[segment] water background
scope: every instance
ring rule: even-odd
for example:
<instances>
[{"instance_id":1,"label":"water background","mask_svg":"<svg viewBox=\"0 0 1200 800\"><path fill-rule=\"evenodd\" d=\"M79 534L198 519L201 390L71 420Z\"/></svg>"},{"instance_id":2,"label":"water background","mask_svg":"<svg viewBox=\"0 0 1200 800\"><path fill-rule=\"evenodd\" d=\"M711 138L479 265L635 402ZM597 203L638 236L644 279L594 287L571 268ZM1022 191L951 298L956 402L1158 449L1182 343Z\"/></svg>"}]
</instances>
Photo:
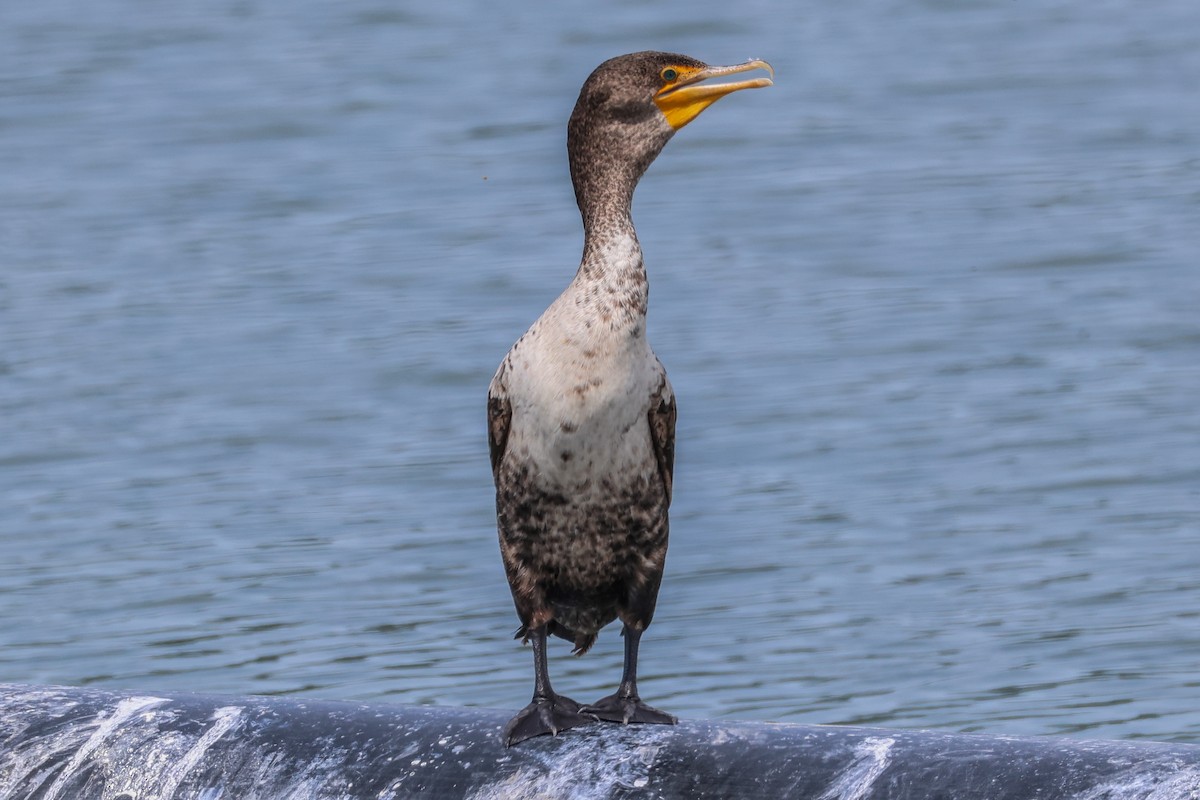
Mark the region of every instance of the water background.
<instances>
[{"instance_id":1,"label":"water background","mask_svg":"<svg viewBox=\"0 0 1200 800\"><path fill-rule=\"evenodd\" d=\"M1200 742L1200 11L1195 0L1078 3L1038 0L689 3L422 4L248 0L199 4L44 0L0 6L0 680L518 708L531 692L531 656L509 637L517 625L498 559L484 427L485 386L506 349L572 277L582 244L563 152L565 122L583 78L605 57L642 48L677 50L717 64L766 57L777 69L776 87L727 97L674 139L639 189L634 211L652 279L650 339L670 372L681 409L672 543L658 615L643 645L642 696L677 715ZM551 665L557 688L585 702L610 692L620 675L620 638L611 627L583 660L556 645Z\"/></svg>"}]
</instances>

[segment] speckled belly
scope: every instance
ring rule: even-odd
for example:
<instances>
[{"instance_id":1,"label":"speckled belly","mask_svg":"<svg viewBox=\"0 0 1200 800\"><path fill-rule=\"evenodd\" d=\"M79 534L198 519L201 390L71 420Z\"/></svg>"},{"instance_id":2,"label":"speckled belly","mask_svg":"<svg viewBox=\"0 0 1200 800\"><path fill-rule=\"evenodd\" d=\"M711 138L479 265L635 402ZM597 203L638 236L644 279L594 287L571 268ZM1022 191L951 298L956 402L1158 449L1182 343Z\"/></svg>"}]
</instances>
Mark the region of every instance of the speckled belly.
<instances>
[{"instance_id":1,"label":"speckled belly","mask_svg":"<svg viewBox=\"0 0 1200 800\"><path fill-rule=\"evenodd\" d=\"M667 537L667 499L657 471L606 479L583 499L541 489L525 470L515 469L502 476L498 497L501 542L507 557L539 587L556 619L579 632L595 631L614 619L631 586L645 581L647 574L661 568Z\"/></svg>"}]
</instances>

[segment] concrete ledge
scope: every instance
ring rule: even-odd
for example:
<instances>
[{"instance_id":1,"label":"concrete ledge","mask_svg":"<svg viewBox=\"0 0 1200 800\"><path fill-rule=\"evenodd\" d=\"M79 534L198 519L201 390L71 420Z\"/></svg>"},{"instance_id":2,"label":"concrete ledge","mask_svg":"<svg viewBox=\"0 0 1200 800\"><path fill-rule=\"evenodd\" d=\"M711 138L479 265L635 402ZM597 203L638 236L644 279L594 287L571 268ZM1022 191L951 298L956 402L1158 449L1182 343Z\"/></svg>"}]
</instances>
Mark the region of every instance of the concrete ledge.
<instances>
[{"instance_id":1,"label":"concrete ledge","mask_svg":"<svg viewBox=\"0 0 1200 800\"><path fill-rule=\"evenodd\" d=\"M1200 745L1008 737L785 724L685 721L676 727L596 725L504 748L499 733L511 712L473 709L393 706L253 697L224 698L194 695L0 684L0 798L7 800L131 800L279 798L606 798L807 798L813 800L1031 800L1197 800L1200 796Z\"/></svg>"}]
</instances>

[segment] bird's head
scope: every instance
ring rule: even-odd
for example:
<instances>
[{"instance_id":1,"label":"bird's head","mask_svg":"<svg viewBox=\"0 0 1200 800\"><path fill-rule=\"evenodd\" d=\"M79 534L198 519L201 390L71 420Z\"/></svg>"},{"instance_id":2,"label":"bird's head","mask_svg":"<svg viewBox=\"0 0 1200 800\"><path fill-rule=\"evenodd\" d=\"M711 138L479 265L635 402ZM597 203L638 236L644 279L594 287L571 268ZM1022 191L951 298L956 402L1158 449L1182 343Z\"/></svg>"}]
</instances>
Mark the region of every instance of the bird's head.
<instances>
[{"instance_id":1,"label":"bird's head","mask_svg":"<svg viewBox=\"0 0 1200 800\"><path fill-rule=\"evenodd\" d=\"M764 61L754 60L732 66L711 66L685 55L646 51L616 57L599 65L584 83L568 126L568 149L575 184L588 180L591 172L623 173L635 183L673 134L721 97L742 89L772 86L770 77L714 82L732 75L758 70L773 74L772 68Z\"/></svg>"}]
</instances>

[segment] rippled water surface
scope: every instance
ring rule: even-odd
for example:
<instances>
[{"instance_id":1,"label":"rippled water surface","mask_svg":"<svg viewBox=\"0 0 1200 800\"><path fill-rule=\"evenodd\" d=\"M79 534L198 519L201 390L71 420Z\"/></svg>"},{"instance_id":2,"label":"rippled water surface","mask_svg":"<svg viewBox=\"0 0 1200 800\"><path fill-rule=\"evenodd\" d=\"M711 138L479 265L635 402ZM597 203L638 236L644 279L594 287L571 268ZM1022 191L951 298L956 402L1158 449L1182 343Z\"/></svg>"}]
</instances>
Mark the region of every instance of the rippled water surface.
<instances>
[{"instance_id":1,"label":"rippled water surface","mask_svg":"<svg viewBox=\"0 0 1200 800\"><path fill-rule=\"evenodd\" d=\"M639 48L675 49L720 64L761 56L776 65L776 87L728 97L674 139L639 191L635 212L652 279L650 337L671 374L681 405L672 546L658 616L643 646L643 696L680 715L1200 741L1200 102L1200 7L1192 0L1148 4L1054 2L667 3L443 4L403 10L381 1L167 4L45 1L0 9L0 679L12 681L518 707L530 694L530 655L509 638L516 625L497 552L483 421L485 386L504 351L574 274L581 239L563 152L564 124L581 82L599 60ZM583 660L555 646L556 687L585 701L610 692L620 673L620 639L611 628Z\"/></svg>"}]
</instances>

